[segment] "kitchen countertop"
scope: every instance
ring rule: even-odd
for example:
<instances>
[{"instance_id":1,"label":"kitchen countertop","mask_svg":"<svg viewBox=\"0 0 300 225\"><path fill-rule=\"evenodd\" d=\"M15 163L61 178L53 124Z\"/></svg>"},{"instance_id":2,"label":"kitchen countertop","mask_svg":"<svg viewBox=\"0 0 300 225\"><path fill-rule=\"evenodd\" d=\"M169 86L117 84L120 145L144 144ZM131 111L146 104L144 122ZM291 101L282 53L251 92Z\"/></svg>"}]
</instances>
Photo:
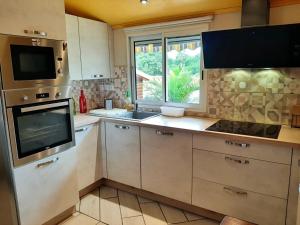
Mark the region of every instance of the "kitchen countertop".
<instances>
[{"instance_id":1,"label":"kitchen countertop","mask_svg":"<svg viewBox=\"0 0 300 225\"><path fill-rule=\"evenodd\" d=\"M208 131L205 129L207 128L219 120L219 119L210 118L204 117L183 117L177 118L162 116L161 115L140 121L135 121L119 119L103 117L92 116L87 114L79 114L74 117L74 121L75 127L78 127L98 122L101 120L118 123L148 127L158 127L164 129L174 129L179 130L206 135L212 135L226 138L233 139L237 141L249 141L264 142L280 144L289 146L295 148L300 148L300 129L295 128L291 128L283 125L280 132L278 139L274 139L243 135Z\"/></svg>"}]
</instances>

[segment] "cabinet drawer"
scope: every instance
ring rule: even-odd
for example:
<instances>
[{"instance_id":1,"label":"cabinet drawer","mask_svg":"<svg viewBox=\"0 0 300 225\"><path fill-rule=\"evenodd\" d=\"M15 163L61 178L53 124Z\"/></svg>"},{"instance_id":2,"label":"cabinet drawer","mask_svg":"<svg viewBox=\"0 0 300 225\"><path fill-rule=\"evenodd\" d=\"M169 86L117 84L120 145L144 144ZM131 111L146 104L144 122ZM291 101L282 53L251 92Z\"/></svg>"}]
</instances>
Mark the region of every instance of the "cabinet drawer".
<instances>
[{"instance_id":1,"label":"cabinet drawer","mask_svg":"<svg viewBox=\"0 0 300 225\"><path fill-rule=\"evenodd\" d=\"M292 149L287 147L274 144L258 143L247 141L239 141L238 139L230 138L224 138L214 137L206 135L200 135L193 135L193 148L212 151L227 154L235 155L245 157L258 159L267 161L287 164L291 164L291 157Z\"/></svg>"},{"instance_id":2,"label":"cabinet drawer","mask_svg":"<svg viewBox=\"0 0 300 225\"><path fill-rule=\"evenodd\" d=\"M230 185L255 192L287 199L290 170L290 166L289 165L274 163L242 157L239 157L201 150L193 150L193 165L194 177L201 178L210 181L227 185Z\"/></svg>"},{"instance_id":3,"label":"cabinet drawer","mask_svg":"<svg viewBox=\"0 0 300 225\"><path fill-rule=\"evenodd\" d=\"M281 199L239 189L228 186L225 186L215 183L196 178L193 178L193 191L192 204L204 208L217 212L261 225L285 225L286 200Z\"/></svg>"},{"instance_id":4,"label":"cabinet drawer","mask_svg":"<svg viewBox=\"0 0 300 225\"><path fill-rule=\"evenodd\" d=\"M35 162L16 168L13 171L14 175L20 223L22 225L38 225L43 224L73 206L78 202L77 176L76 165L76 153L74 149L70 149L63 152Z\"/></svg>"}]
</instances>

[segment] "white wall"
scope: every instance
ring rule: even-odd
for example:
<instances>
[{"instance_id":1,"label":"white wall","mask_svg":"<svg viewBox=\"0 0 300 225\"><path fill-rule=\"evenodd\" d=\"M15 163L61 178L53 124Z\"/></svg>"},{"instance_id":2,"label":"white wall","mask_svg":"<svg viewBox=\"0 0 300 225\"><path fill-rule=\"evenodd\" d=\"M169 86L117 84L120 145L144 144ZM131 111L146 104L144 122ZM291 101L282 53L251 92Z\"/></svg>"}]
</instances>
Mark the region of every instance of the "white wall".
<instances>
[{"instance_id":1,"label":"white wall","mask_svg":"<svg viewBox=\"0 0 300 225\"><path fill-rule=\"evenodd\" d=\"M271 8L270 13L270 25L284 24L295 23L300 23L300 4L296 4L294 5L285 6L281 7ZM121 29L115 29L114 32L114 57L115 55L114 61L116 66L123 65L127 65L127 51L126 46L127 42L125 32ZM230 13L215 15L210 27L211 30L216 30L225 29L236 28L240 27L241 15L240 11L235 13Z\"/></svg>"}]
</instances>

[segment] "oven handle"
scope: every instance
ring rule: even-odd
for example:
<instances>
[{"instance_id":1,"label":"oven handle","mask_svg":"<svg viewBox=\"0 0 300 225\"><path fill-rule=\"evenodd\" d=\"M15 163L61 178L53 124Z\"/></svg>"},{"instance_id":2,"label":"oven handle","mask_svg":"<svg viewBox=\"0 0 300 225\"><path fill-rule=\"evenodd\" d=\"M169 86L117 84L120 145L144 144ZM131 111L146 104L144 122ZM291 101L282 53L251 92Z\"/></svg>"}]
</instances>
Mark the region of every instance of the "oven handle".
<instances>
[{"instance_id":1,"label":"oven handle","mask_svg":"<svg viewBox=\"0 0 300 225\"><path fill-rule=\"evenodd\" d=\"M54 108L62 106L66 106L70 104L69 103L68 101L64 102L60 102L56 103L46 104L35 106L21 108L21 111L22 113L27 112L35 111L40 110Z\"/></svg>"}]
</instances>

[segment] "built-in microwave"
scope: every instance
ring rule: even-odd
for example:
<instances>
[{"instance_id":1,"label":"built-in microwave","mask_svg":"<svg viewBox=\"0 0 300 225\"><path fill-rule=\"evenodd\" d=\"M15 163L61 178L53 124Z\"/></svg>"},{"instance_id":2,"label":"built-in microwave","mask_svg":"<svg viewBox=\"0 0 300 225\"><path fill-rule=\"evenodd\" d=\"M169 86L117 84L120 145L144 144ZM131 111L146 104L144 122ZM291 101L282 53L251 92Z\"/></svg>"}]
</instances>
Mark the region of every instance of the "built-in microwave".
<instances>
[{"instance_id":1,"label":"built-in microwave","mask_svg":"<svg viewBox=\"0 0 300 225\"><path fill-rule=\"evenodd\" d=\"M38 38L24 37L5 35L0 35L0 62L2 78L2 87L4 90L26 88L32 88L50 86L60 86L69 84L68 60L67 49L67 44L65 41L53 40Z\"/></svg>"}]
</instances>

